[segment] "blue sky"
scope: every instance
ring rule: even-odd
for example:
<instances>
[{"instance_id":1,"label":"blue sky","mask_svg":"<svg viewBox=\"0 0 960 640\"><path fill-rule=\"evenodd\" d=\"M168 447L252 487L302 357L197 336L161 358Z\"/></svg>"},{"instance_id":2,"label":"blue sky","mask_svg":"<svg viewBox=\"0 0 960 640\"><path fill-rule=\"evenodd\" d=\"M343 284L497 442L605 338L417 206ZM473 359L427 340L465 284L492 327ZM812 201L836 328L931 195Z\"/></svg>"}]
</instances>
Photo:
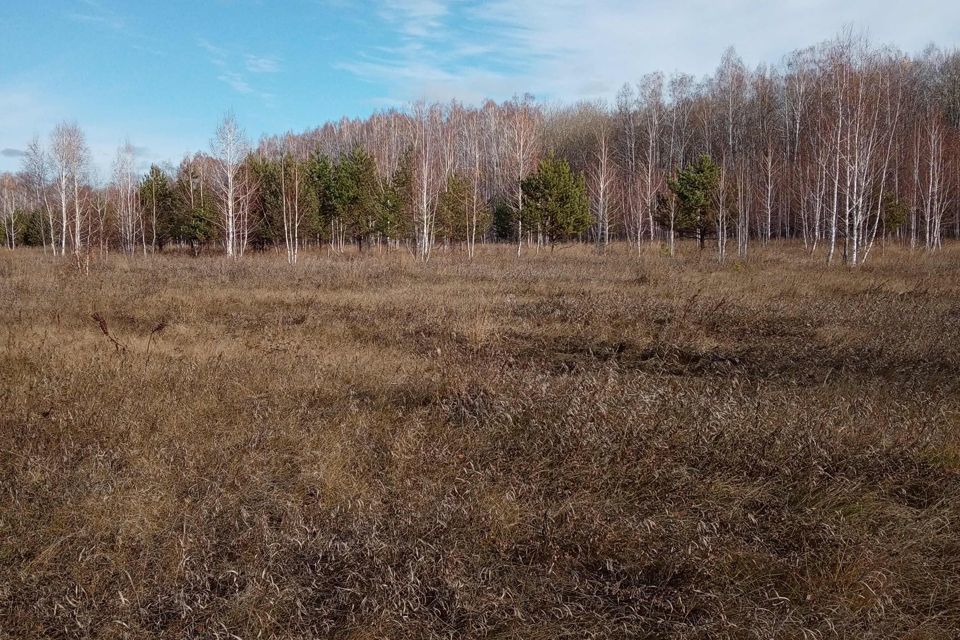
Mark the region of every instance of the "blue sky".
<instances>
[{"instance_id":1,"label":"blue sky","mask_svg":"<svg viewBox=\"0 0 960 640\"><path fill-rule=\"evenodd\" d=\"M750 67L833 36L847 23L867 31L875 43L890 43L914 53L932 41L949 48L960 44L960 2L949 0L783 0L779 2L736 0L373 0L361 3L344 0L144 0L123 2L119 0L1 0L0 5L0 171L19 167L18 153L35 133L45 136L58 120L75 119L85 130L98 169L106 173L117 146L127 138L138 148L141 163L179 160L185 152L208 148L209 138L224 110L233 109L253 140L262 134L305 129L342 116L361 116L422 97L475 102L486 96L501 99L528 91L546 102L612 97L621 84L652 70L680 70L700 75L712 71L725 48L732 44Z\"/></svg>"}]
</instances>

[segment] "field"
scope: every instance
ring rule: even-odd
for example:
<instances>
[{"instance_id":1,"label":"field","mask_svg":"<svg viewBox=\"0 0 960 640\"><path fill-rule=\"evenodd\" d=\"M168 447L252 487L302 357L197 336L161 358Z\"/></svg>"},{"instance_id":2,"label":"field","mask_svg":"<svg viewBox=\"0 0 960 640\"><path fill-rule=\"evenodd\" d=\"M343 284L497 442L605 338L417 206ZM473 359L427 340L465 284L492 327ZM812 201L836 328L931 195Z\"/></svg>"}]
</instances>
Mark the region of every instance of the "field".
<instances>
[{"instance_id":1,"label":"field","mask_svg":"<svg viewBox=\"0 0 960 640\"><path fill-rule=\"evenodd\" d=\"M342 256L306 252L294 269L273 253L232 262L219 257L164 256L94 261L88 275L35 251L2 252L0 262L0 637L5 638L752 638L950 638L960 632L960 245L931 256L888 248L858 270L826 265L789 244L720 266L688 245L675 261L651 249L638 259L625 245L602 257L581 246L517 258L509 247L484 247L472 264L456 251L420 265L405 252Z\"/></svg>"}]
</instances>

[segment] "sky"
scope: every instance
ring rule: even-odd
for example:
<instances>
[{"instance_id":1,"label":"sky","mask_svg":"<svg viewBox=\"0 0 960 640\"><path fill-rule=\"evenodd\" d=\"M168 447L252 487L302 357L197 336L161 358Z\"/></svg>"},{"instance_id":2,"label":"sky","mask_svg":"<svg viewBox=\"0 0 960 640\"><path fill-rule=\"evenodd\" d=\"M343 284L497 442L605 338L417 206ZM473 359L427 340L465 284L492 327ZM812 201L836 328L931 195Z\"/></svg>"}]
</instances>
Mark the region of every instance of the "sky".
<instances>
[{"instance_id":1,"label":"sky","mask_svg":"<svg viewBox=\"0 0 960 640\"><path fill-rule=\"evenodd\" d=\"M913 54L933 43L948 49L960 46L960 0L467 0L73 0L0 0L0 171L19 169L23 149L35 134L45 139L57 121L72 120L84 128L98 174L105 180L117 147L128 139L136 148L141 168L153 162L177 162L188 152L209 149L209 140L222 114L231 109L254 142L262 135L305 130L342 117L364 117L377 110L403 106L419 98L476 102L487 97L500 100L528 92L543 102L612 99L619 87L652 71L681 71L700 76L714 71L725 48L733 46L748 66L777 62L790 51L829 39L849 25L866 33L874 44L891 44Z\"/></svg>"}]
</instances>

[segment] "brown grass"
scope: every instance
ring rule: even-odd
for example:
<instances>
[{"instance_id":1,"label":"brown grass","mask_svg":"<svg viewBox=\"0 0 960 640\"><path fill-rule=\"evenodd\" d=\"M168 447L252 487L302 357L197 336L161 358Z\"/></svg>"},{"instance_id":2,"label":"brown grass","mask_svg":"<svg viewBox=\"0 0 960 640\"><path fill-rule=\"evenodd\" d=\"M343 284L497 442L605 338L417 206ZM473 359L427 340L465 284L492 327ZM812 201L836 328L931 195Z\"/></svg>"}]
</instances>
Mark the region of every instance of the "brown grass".
<instances>
[{"instance_id":1,"label":"brown grass","mask_svg":"<svg viewBox=\"0 0 960 640\"><path fill-rule=\"evenodd\" d=\"M891 249L857 272L823 265L788 246L720 267L695 255L673 261L651 252L638 260L623 246L603 258L576 247L517 260L508 249L488 248L472 265L456 253L419 266L406 255L334 257L307 254L295 269L271 254L243 259L165 257L92 263L89 277L36 252L3 253L0 271L0 637L188 638L614 638L948 638L960 633L960 246L931 257Z\"/></svg>"}]
</instances>

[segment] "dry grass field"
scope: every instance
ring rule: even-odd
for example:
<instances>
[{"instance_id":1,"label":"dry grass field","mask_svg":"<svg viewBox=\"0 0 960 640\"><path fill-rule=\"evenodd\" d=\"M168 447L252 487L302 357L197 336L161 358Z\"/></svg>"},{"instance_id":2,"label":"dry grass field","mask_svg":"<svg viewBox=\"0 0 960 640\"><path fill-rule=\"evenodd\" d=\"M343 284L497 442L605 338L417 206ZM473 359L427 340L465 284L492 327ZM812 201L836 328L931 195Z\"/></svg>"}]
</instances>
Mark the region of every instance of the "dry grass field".
<instances>
[{"instance_id":1,"label":"dry grass field","mask_svg":"<svg viewBox=\"0 0 960 640\"><path fill-rule=\"evenodd\" d=\"M472 264L456 252L419 265L407 254L336 256L305 253L296 269L271 253L233 262L217 257L112 258L83 274L38 252L3 252L0 264L0 638L952 638L960 631L960 246L931 257L888 248L860 270L826 266L788 245L719 267L707 253L670 260L653 251L639 259L624 246L603 257L577 246L517 259L510 248L486 248Z\"/></svg>"}]
</instances>

